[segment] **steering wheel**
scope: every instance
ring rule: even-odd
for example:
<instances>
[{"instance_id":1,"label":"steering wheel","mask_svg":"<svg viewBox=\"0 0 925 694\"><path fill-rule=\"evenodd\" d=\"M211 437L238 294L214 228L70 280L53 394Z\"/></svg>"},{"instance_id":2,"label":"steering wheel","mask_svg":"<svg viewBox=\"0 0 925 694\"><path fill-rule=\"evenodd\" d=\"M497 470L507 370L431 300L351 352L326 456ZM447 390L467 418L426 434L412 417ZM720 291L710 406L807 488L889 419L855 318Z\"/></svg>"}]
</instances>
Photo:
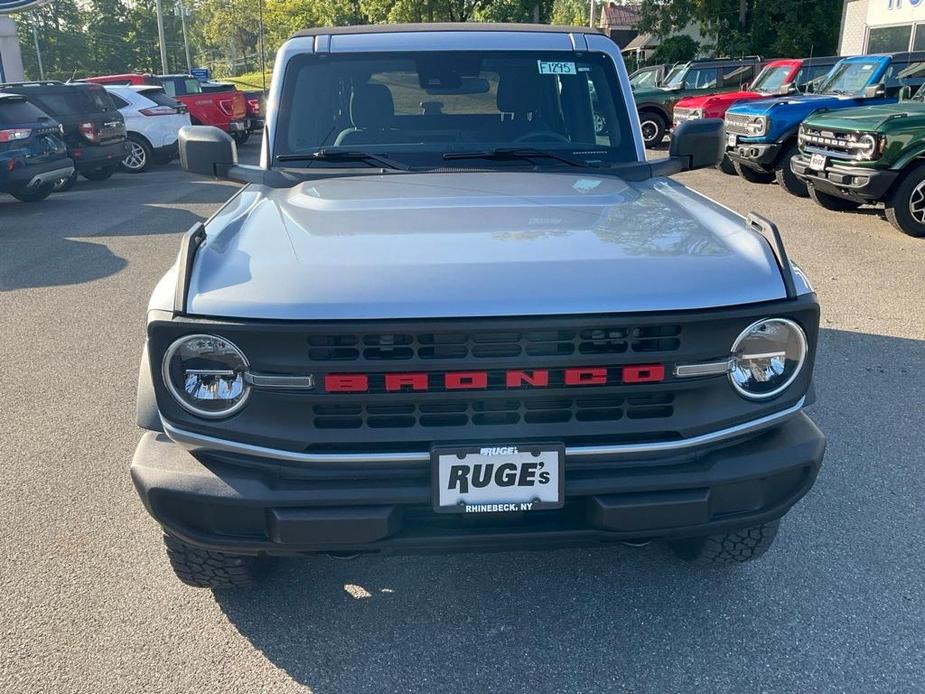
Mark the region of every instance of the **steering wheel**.
<instances>
[{"instance_id":1,"label":"steering wheel","mask_svg":"<svg viewBox=\"0 0 925 694\"><path fill-rule=\"evenodd\" d=\"M519 143L535 141L546 142L550 141L568 143L570 144L570 140L559 133L549 130L544 130L525 134L515 139L514 142Z\"/></svg>"}]
</instances>

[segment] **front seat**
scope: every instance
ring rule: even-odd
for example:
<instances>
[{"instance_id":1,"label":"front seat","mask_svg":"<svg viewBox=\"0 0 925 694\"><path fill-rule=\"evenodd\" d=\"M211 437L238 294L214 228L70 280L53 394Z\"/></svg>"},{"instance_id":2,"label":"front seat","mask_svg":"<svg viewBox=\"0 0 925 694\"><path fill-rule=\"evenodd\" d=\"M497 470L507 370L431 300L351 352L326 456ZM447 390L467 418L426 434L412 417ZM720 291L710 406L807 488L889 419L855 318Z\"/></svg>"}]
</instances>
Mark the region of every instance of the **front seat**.
<instances>
[{"instance_id":1,"label":"front seat","mask_svg":"<svg viewBox=\"0 0 925 694\"><path fill-rule=\"evenodd\" d=\"M388 142L391 135L397 132L394 127L394 104L391 92L387 86L378 84L363 84L352 92L349 109L352 127L342 131L335 140L335 145L366 144Z\"/></svg>"}]
</instances>

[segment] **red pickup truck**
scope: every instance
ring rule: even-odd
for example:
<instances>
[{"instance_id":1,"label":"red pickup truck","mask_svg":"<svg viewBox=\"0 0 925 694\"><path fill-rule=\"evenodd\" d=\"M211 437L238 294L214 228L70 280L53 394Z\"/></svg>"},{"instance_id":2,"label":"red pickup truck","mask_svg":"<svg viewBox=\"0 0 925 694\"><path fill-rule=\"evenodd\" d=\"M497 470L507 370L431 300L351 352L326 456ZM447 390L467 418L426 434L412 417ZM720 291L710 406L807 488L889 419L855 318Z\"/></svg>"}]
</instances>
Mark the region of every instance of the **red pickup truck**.
<instances>
[{"instance_id":1,"label":"red pickup truck","mask_svg":"<svg viewBox=\"0 0 925 694\"><path fill-rule=\"evenodd\" d=\"M247 104L244 94L236 91L212 93L203 92L200 82L190 75L156 75L136 73L119 74L85 78L83 81L113 85L128 85L152 84L162 86L167 94L187 107L192 125L207 125L217 127L232 135L235 139L243 143L249 134L246 121L247 111Z\"/></svg>"}]
</instances>

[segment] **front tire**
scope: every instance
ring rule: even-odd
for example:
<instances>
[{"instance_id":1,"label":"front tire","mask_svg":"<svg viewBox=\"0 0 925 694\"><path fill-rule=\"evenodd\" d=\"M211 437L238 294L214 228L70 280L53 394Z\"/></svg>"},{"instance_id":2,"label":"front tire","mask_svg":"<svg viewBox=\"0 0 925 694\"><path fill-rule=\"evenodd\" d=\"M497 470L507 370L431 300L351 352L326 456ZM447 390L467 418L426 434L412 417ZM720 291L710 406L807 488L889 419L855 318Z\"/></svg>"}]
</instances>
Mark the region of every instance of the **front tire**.
<instances>
[{"instance_id":1,"label":"front tire","mask_svg":"<svg viewBox=\"0 0 925 694\"><path fill-rule=\"evenodd\" d=\"M702 537L671 541L670 546L680 558L692 564L704 566L728 566L748 562L763 556L771 546L776 536L780 521L776 520L765 524L732 532L715 534Z\"/></svg>"},{"instance_id":2,"label":"front tire","mask_svg":"<svg viewBox=\"0 0 925 694\"><path fill-rule=\"evenodd\" d=\"M734 167L737 174L742 178L751 183L764 184L770 184L775 178L774 174L755 170L738 162L734 162Z\"/></svg>"},{"instance_id":3,"label":"front tire","mask_svg":"<svg viewBox=\"0 0 925 694\"><path fill-rule=\"evenodd\" d=\"M23 202L37 202L45 199L54 191L55 183L46 183L34 188L11 191L10 195Z\"/></svg>"},{"instance_id":4,"label":"front tire","mask_svg":"<svg viewBox=\"0 0 925 694\"><path fill-rule=\"evenodd\" d=\"M799 152L795 146L791 146L785 152L782 158L781 165L775 169L775 177L779 186L784 190L797 197L805 198L809 195L806 182L799 179L794 173L791 166L791 158Z\"/></svg>"},{"instance_id":5,"label":"front tire","mask_svg":"<svg viewBox=\"0 0 925 694\"><path fill-rule=\"evenodd\" d=\"M652 112L644 112L640 114L640 122L643 140L645 148L652 148L661 145L664 139L667 126L663 118L659 114Z\"/></svg>"},{"instance_id":6,"label":"front tire","mask_svg":"<svg viewBox=\"0 0 925 694\"><path fill-rule=\"evenodd\" d=\"M828 210L835 211L853 211L859 208L861 203L843 198L819 191L811 184L808 184L808 191L809 197L818 205Z\"/></svg>"},{"instance_id":7,"label":"front tire","mask_svg":"<svg viewBox=\"0 0 925 694\"><path fill-rule=\"evenodd\" d=\"M129 134L128 139L130 148L128 154L124 157L119 166L121 170L130 173L141 173L149 169L153 159L153 151L149 143L143 138L134 134Z\"/></svg>"},{"instance_id":8,"label":"front tire","mask_svg":"<svg viewBox=\"0 0 925 694\"><path fill-rule=\"evenodd\" d=\"M109 179L115 172L119 165L104 167L83 171L81 173L86 179L93 181L101 181Z\"/></svg>"},{"instance_id":9,"label":"front tire","mask_svg":"<svg viewBox=\"0 0 925 694\"><path fill-rule=\"evenodd\" d=\"M259 579L257 558L201 549L188 544L171 535L164 535L164 542L167 555L175 574L180 581L192 587L221 588L247 587L255 584Z\"/></svg>"},{"instance_id":10,"label":"front tire","mask_svg":"<svg viewBox=\"0 0 925 694\"><path fill-rule=\"evenodd\" d=\"M892 225L900 231L910 236L918 238L925 237L925 164L920 164L906 174L886 200L886 216Z\"/></svg>"},{"instance_id":11,"label":"front tire","mask_svg":"<svg viewBox=\"0 0 925 694\"><path fill-rule=\"evenodd\" d=\"M733 176L737 175L737 172L733 162L729 158L727 155L724 155L717 167L721 172L728 175Z\"/></svg>"}]
</instances>

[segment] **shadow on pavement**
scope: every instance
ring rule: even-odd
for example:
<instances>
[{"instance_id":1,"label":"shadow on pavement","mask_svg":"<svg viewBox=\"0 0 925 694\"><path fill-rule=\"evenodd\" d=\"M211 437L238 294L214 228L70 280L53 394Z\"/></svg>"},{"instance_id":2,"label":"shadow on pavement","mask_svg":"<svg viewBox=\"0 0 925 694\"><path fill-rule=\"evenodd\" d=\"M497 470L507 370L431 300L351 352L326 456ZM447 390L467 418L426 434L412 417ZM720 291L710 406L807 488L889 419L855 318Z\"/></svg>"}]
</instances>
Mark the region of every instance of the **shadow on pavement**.
<instances>
[{"instance_id":1,"label":"shadow on pavement","mask_svg":"<svg viewBox=\"0 0 925 694\"><path fill-rule=\"evenodd\" d=\"M215 591L214 598L233 626L274 664L316 692L469 691L724 691L873 690L884 687L883 673L914 688L920 621L914 606L922 588L921 555L925 553L921 533L909 534L909 527L921 527L925 439L920 410L909 427L907 404L925 402L925 341L823 329L816 372L818 402L810 411L829 437L830 447L816 487L785 519L775 547L759 562L729 569L698 570L680 562L658 543L639 550L619 545L553 552L404 557L365 557L348 563L321 556L276 561L269 581L252 591Z\"/></svg>"}]
</instances>

